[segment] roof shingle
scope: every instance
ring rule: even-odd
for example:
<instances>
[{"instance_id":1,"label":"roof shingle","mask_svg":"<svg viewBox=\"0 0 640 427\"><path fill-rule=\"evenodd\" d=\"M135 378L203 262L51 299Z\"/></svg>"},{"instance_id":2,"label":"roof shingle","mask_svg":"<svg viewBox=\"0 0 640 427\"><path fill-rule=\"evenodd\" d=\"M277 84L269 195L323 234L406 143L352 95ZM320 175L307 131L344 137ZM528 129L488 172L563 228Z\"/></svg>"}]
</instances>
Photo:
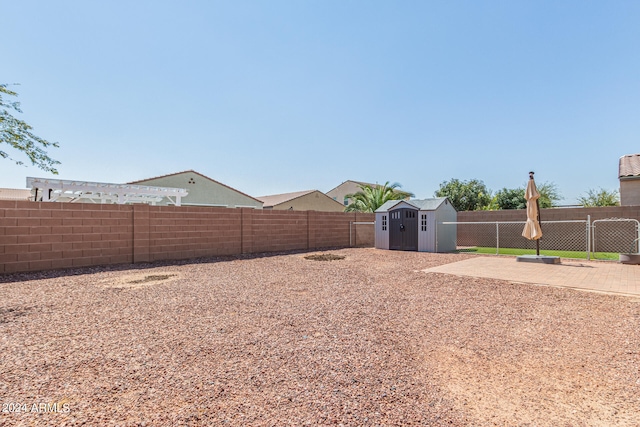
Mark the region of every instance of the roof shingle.
<instances>
[{"instance_id":1,"label":"roof shingle","mask_svg":"<svg viewBox=\"0 0 640 427\"><path fill-rule=\"evenodd\" d=\"M636 177L640 176L640 154L632 154L630 155L626 155L621 157L619 163L619 178L632 177Z\"/></svg>"}]
</instances>

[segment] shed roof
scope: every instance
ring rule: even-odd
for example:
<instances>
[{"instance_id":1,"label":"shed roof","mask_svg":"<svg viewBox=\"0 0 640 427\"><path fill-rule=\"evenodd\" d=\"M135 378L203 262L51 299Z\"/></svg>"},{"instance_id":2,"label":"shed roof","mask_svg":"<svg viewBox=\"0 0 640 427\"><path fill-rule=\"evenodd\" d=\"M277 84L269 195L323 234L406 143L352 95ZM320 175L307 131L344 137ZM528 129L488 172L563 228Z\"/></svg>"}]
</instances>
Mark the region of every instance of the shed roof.
<instances>
[{"instance_id":1,"label":"shed roof","mask_svg":"<svg viewBox=\"0 0 640 427\"><path fill-rule=\"evenodd\" d=\"M401 203L405 203L410 205L421 211L430 211L435 210L444 203L447 198L446 197L442 198L421 199L407 200L391 200L386 202L374 212L387 212L392 209L397 205Z\"/></svg>"},{"instance_id":2,"label":"shed roof","mask_svg":"<svg viewBox=\"0 0 640 427\"><path fill-rule=\"evenodd\" d=\"M619 178L640 177L640 154L632 154L630 155L626 155L621 157L619 163Z\"/></svg>"}]
</instances>

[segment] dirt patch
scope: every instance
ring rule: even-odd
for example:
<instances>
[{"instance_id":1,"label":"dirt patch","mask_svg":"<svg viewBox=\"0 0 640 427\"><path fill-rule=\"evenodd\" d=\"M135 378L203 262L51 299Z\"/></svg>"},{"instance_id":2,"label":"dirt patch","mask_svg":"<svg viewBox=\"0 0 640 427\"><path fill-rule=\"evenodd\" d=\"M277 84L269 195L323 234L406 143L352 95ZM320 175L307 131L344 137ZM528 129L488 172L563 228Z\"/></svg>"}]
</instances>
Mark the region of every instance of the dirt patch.
<instances>
[{"instance_id":1,"label":"dirt patch","mask_svg":"<svg viewBox=\"0 0 640 427\"><path fill-rule=\"evenodd\" d=\"M178 279L179 275L176 273L153 272L155 273L147 273L125 274L118 277L106 280L103 283L104 287L121 289L126 288L138 288L170 282Z\"/></svg>"},{"instance_id":2,"label":"dirt patch","mask_svg":"<svg viewBox=\"0 0 640 427\"><path fill-rule=\"evenodd\" d=\"M28 313L34 307L10 307L4 308L0 307L0 323L7 323L15 321L19 317L27 315Z\"/></svg>"},{"instance_id":3,"label":"dirt patch","mask_svg":"<svg viewBox=\"0 0 640 427\"><path fill-rule=\"evenodd\" d=\"M175 274L157 274L155 275L150 275L146 276L142 279L138 279L127 282L130 284L141 284L145 283L163 281L176 276Z\"/></svg>"},{"instance_id":4,"label":"dirt patch","mask_svg":"<svg viewBox=\"0 0 640 427\"><path fill-rule=\"evenodd\" d=\"M304 258L308 260L321 261L327 261L342 260L346 258L347 257L343 255L339 255L331 253L325 253L323 254L316 254L305 256Z\"/></svg>"}]
</instances>

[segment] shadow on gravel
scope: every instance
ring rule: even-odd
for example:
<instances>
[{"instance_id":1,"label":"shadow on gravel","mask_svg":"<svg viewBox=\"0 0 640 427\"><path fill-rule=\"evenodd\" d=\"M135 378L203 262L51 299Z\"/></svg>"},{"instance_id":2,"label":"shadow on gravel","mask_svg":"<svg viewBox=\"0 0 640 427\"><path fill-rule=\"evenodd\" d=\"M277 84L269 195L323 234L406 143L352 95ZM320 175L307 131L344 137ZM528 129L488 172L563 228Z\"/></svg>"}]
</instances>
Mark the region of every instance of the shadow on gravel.
<instances>
[{"instance_id":1,"label":"shadow on gravel","mask_svg":"<svg viewBox=\"0 0 640 427\"><path fill-rule=\"evenodd\" d=\"M333 250L346 249L339 247L329 247L329 248L272 252L245 254L225 256L192 258L190 259L157 261L148 263L124 264L71 268L55 270L46 270L35 272L31 272L0 274L0 284L5 283L10 283L53 278L91 274L106 272L153 269L159 267L204 264L273 257L287 255L323 252Z\"/></svg>"},{"instance_id":2,"label":"shadow on gravel","mask_svg":"<svg viewBox=\"0 0 640 427\"><path fill-rule=\"evenodd\" d=\"M29 311L37 307L14 307L4 308L0 307L0 324L4 323L8 323L15 320L16 318L27 315Z\"/></svg>"}]
</instances>

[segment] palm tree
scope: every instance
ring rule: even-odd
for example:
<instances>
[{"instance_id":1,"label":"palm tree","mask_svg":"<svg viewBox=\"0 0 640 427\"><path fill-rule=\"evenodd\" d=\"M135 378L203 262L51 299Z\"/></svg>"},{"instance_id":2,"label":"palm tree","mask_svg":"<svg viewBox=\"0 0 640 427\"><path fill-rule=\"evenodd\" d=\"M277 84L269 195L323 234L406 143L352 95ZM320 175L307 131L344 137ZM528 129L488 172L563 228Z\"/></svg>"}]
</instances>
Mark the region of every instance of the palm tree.
<instances>
[{"instance_id":1,"label":"palm tree","mask_svg":"<svg viewBox=\"0 0 640 427\"><path fill-rule=\"evenodd\" d=\"M397 183L390 184L388 181L383 185L367 185L365 184L360 186L361 191L345 196L353 201L345 208L345 212L374 212L387 201L392 200L403 200L414 196L414 193L397 190L402 186Z\"/></svg>"}]
</instances>

